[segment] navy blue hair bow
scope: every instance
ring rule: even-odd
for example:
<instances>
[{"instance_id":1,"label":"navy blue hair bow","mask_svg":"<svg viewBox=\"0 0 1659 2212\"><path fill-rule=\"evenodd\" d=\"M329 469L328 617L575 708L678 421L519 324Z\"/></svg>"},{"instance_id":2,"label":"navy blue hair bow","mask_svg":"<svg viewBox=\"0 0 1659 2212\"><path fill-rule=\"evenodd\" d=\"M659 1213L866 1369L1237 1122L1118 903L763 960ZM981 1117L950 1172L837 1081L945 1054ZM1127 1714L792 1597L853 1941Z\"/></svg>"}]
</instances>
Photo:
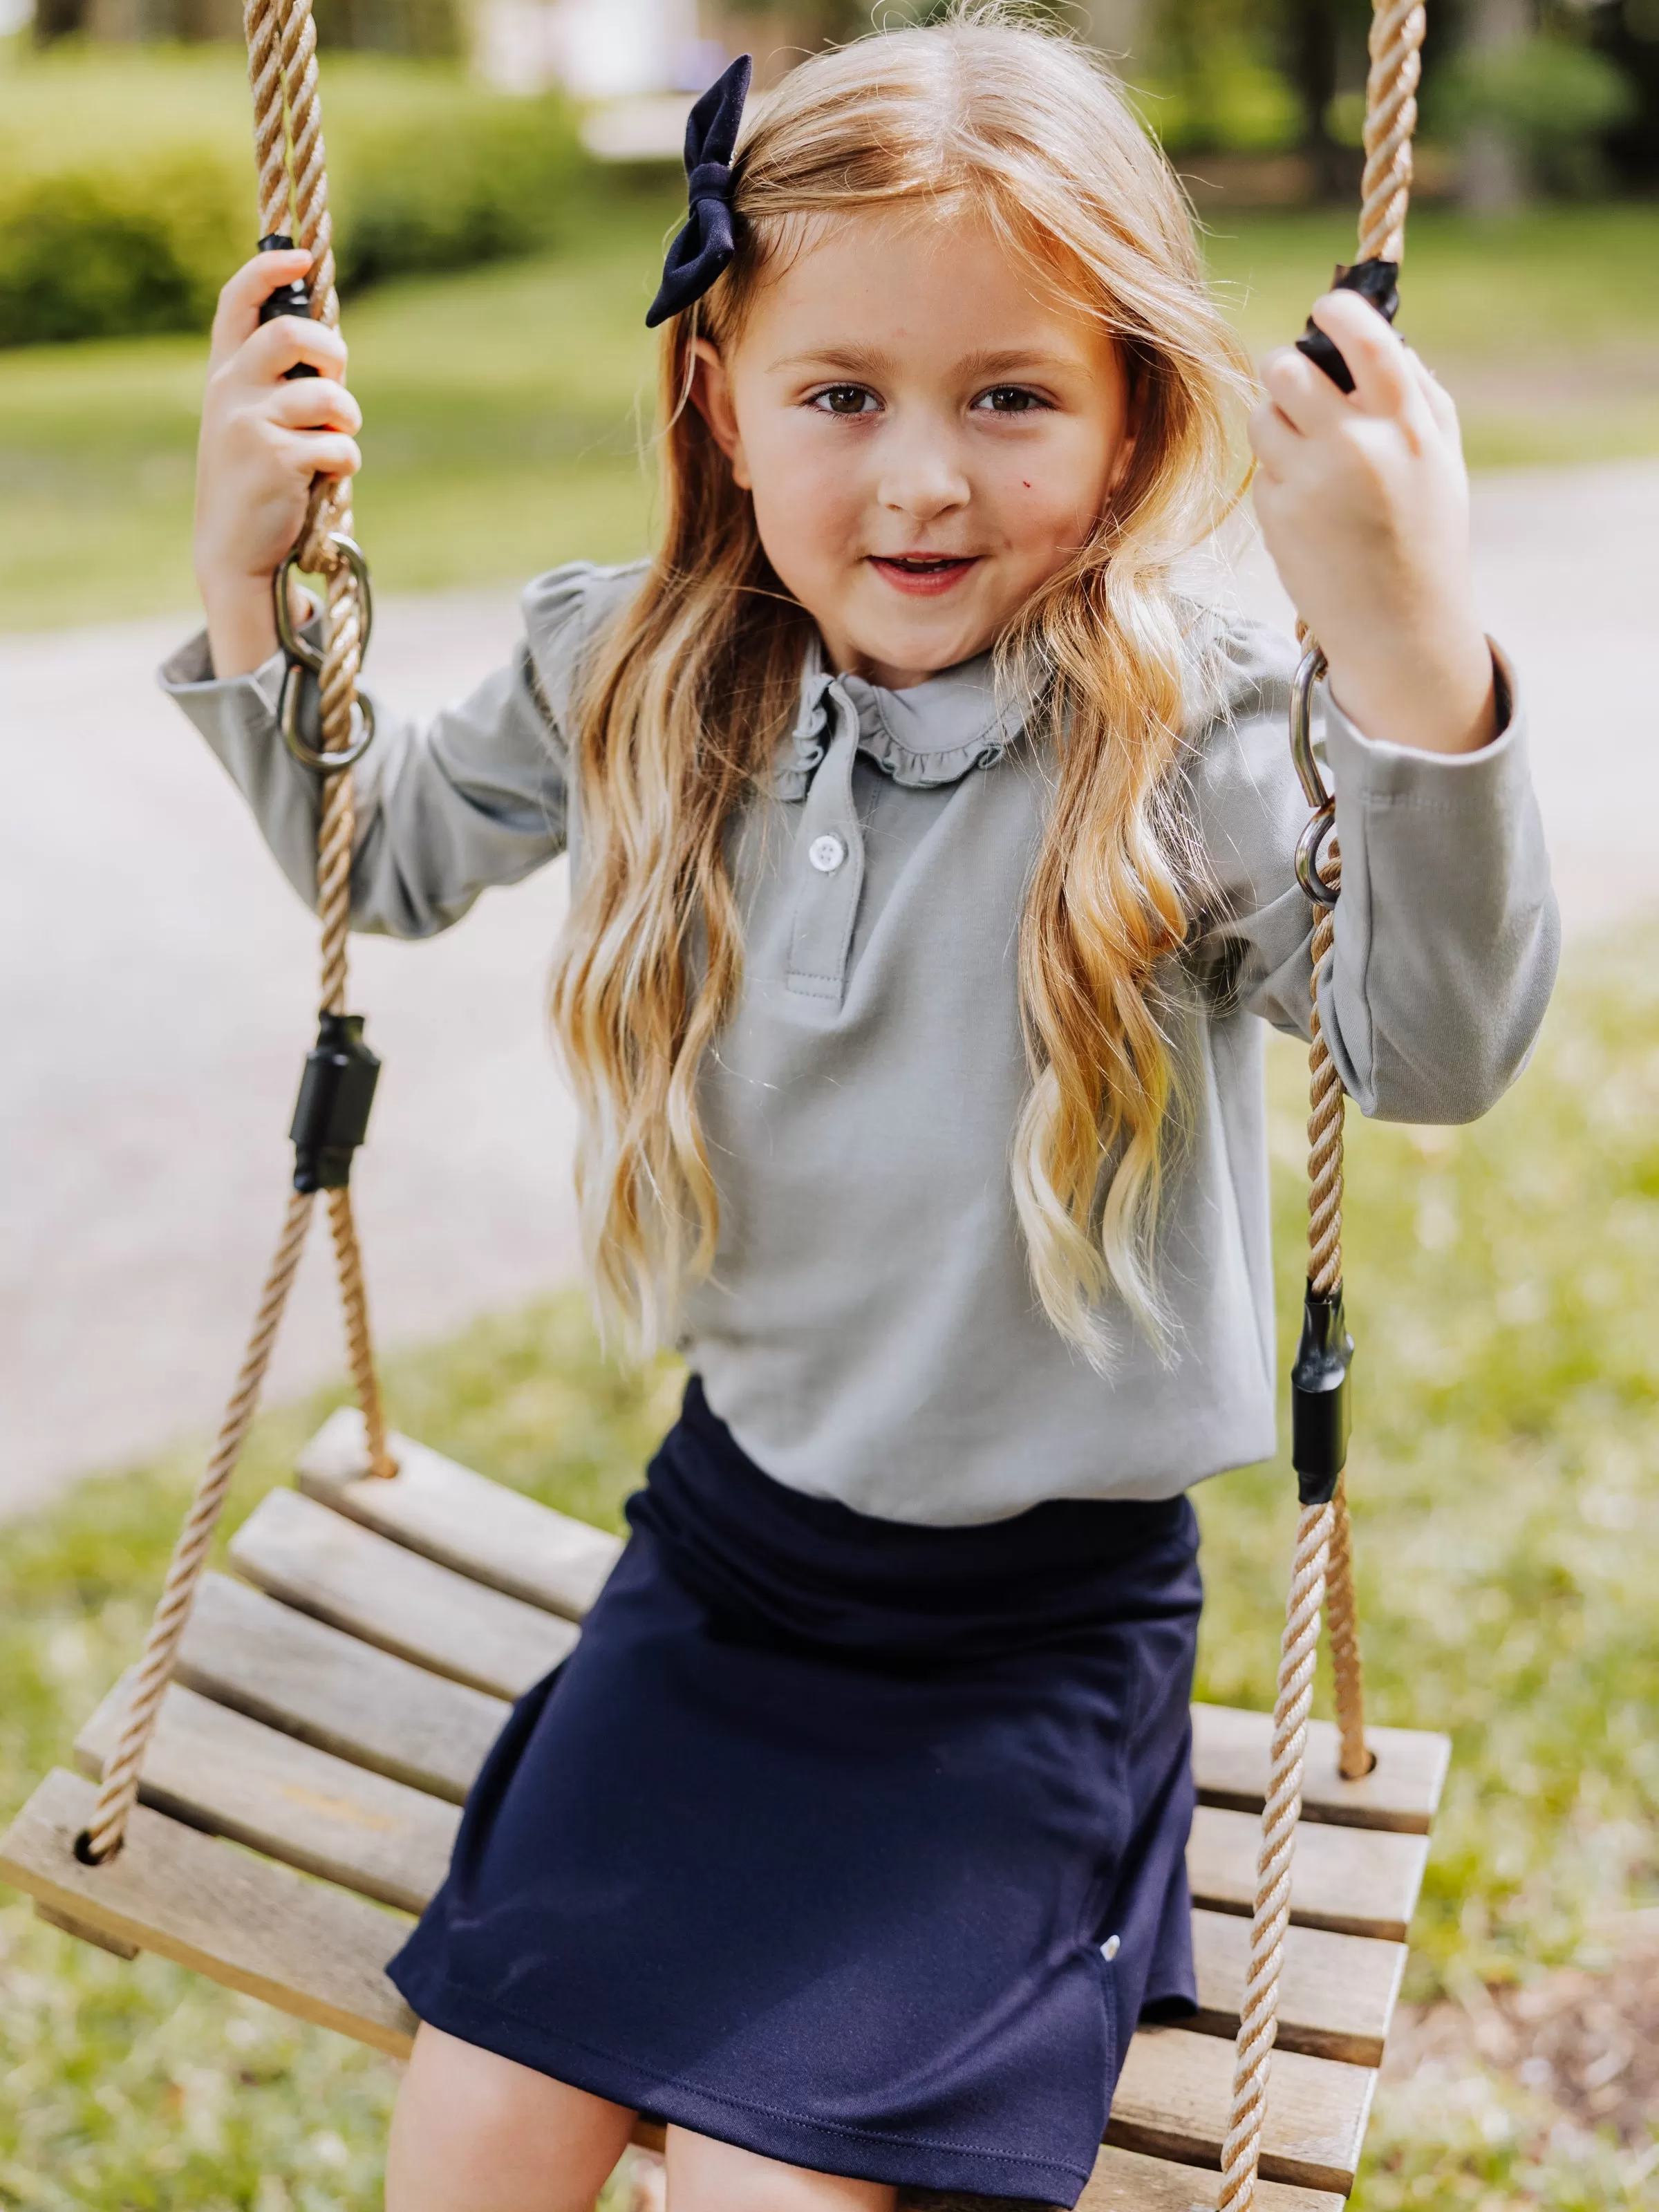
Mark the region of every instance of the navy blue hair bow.
<instances>
[{"instance_id":1,"label":"navy blue hair bow","mask_svg":"<svg viewBox=\"0 0 1659 2212\"><path fill-rule=\"evenodd\" d=\"M735 252L732 216L733 182L730 166L751 76L751 58L746 55L734 61L697 100L688 118L684 149L689 201L689 218L669 247L660 287L646 317L647 328L653 328L702 297L731 262Z\"/></svg>"}]
</instances>

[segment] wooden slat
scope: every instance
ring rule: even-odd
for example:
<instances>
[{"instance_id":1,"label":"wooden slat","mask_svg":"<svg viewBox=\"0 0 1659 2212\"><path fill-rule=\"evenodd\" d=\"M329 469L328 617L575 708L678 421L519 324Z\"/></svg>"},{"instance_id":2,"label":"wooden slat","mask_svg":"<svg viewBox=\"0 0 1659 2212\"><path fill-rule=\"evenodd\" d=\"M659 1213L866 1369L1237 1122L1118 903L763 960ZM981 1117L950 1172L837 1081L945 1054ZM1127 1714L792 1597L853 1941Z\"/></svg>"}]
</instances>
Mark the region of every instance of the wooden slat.
<instances>
[{"instance_id":1,"label":"wooden slat","mask_svg":"<svg viewBox=\"0 0 1659 2212\"><path fill-rule=\"evenodd\" d=\"M1403 1943L1421 1886L1429 1846L1425 1836L1308 1823L1297 1831L1290 1897L1292 1920L1304 1926ZM1249 1914L1254 1905L1261 1829L1256 1816L1200 1806L1195 1813L1187 1856L1188 1879L1194 1902L1221 1911Z\"/></svg>"},{"instance_id":2,"label":"wooden slat","mask_svg":"<svg viewBox=\"0 0 1659 2212\"><path fill-rule=\"evenodd\" d=\"M1216 2206L1220 2185L1220 2173L1164 2161L1109 2146L1102 2150L1075 2212L1210 2212ZM1255 2199L1256 2212L1342 2212L1344 2199L1338 2194L1269 2182L1258 2182Z\"/></svg>"},{"instance_id":3,"label":"wooden slat","mask_svg":"<svg viewBox=\"0 0 1659 2212\"><path fill-rule=\"evenodd\" d=\"M232 1547L236 1566L265 1589L340 1627L368 1632L375 1644L452 1678L460 1677L503 1695L516 1693L557 1659L574 1631L541 1611L463 1579L292 1493L275 1492L262 1504ZM1426 1839L1404 1833L1308 1824L1298 1838L1292 1893L1292 1916L1302 1925L1401 1942L1414 1908L1426 1857ZM1255 1893L1258 1823L1249 1814L1201 1806L1195 1819L1188 1867L1196 1902L1224 1911L1249 1912ZM373 1685L350 1681L348 1654L337 1649L333 1656L342 1672L328 1735L313 1705L313 1726L298 1732L389 1772L389 1729L378 1729ZM487 1728L479 1717L470 1737L458 1738L443 1780L443 1794L457 1799ZM516 1639L527 1626L542 1648L527 1656ZM411 1753L405 1774L432 1759L428 1750ZM360 1741L379 1735L378 1752Z\"/></svg>"},{"instance_id":4,"label":"wooden slat","mask_svg":"<svg viewBox=\"0 0 1659 2212\"><path fill-rule=\"evenodd\" d=\"M617 1538L478 1474L412 1439L394 1434L388 1442L400 1473L390 1480L367 1475L362 1419L356 1408L342 1408L319 1431L297 1462L300 1484L306 1493L470 1578L574 1620L580 1620L597 1596L623 1547Z\"/></svg>"},{"instance_id":5,"label":"wooden slat","mask_svg":"<svg viewBox=\"0 0 1659 2212\"><path fill-rule=\"evenodd\" d=\"M302 1870L410 1912L419 1912L445 1874L459 1815L453 1805L348 1763L175 1685L168 1689L144 1765L141 1801L179 1820L229 1838ZM96 1778L117 1741L129 1686L125 1677L89 1719L75 1742L76 1760Z\"/></svg>"},{"instance_id":6,"label":"wooden slat","mask_svg":"<svg viewBox=\"0 0 1659 2212\"><path fill-rule=\"evenodd\" d=\"M276 1698L259 1719L219 1707L182 1686L170 1692L144 1776L145 1802L369 1895L417 1911L443 1875L454 1830L453 1809L470 1777L452 1770L441 1803L386 1777L386 1761L402 1765L395 1734L389 1740L364 1706L365 1732L374 1737L381 1765L362 1771L350 1747L357 1683L348 1671L322 1680L331 1698L307 1737L295 1742L266 1724ZM1405 1955L1399 1947L1293 1927L1287 1938L1279 2033L1283 2048L1377 2064ZM1243 1991L1249 1942L1248 1921L1200 1910L1194 1922L1201 2029L1214 2035L1232 2033ZM76 1751L97 1771L113 1741L125 1686L119 1686L83 1729ZM232 1611L242 1603L287 1618L305 1638L316 1625L231 1585ZM285 1648L260 1621L261 1656L280 1674ZM412 1668L415 1681L447 1688ZM221 1600L207 1597L210 1614Z\"/></svg>"},{"instance_id":7,"label":"wooden slat","mask_svg":"<svg viewBox=\"0 0 1659 2212\"><path fill-rule=\"evenodd\" d=\"M1233 2075L1233 2051L1226 2041L1181 2028L1144 2029L1133 2039L1113 2103L1106 2141L1115 2147L1198 2166L1218 2166L1226 2130ZM1352 2189L1376 2075L1370 2069L1278 2051L1273 2057L1261 2168L1265 2178L1345 2195Z\"/></svg>"},{"instance_id":8,"label":"wooden slat","mask_svg":"<svg viewBox=\"0 0 1659 2212\"><path fill-rule=\"evenodd\" d=\"M410 2020L380 1972L401 1940L401 1925L336 1892L303 1883L269 1862L232 1851L143 1807L137 1810L127 1849L106 1869L81 1868L71 1844L90 1813L93 1790L61 1772L50 1778L0 1846L0 1872L73 1918L120 1942L158 1952L296 2013L394 2051L406 2047ZM1226 2042L1181 2030L1152 2030L1135 2038L1117 2091L1109 2141L1119 2149L1195 2163L1218 2160L1231 2082L1231 2053ZM1275 2055L1263 2176L1320 2191L1351 2186L1369 2101L1369 2070L1280 2051ZM1133 2172L1106 2161L1096 2180L1124 2194ZM219 1772L238 1763L220 1736L197 1746L214 1754ZM270 1735L242 1717L222 1711L218 1717L237 1731ZM168 1763L169 1715L158 1735L157 1758L164 1771ZM1097 2194L1086 2201L1109 2208L1115 2199ZM1304 2212L1291 2199L1273 2212ZM306 1850L316 1849L307 1818Z\"/></svg>"},{"instance_id":9,"label":"wooden slat","mask_svg":"<svg viewBox=\"0 0 1659 2212\"><path fill-rule=\"evenodd\" d=\"M176 1668L176 1679L188 1687L315 1747L459 1804L511 1709L504 1701L434 1674L303 1613L240 1582L210 1572L199 1585Z\"/></svg>"},{"instance_id":10,"label":"wooden slat","mask_svg":"<svg viewBox=\"0 0 1659 2212\"><path fill-rule=\"evenodd\" d=\"M0 1842L0 1879L14 1883L52 1909L136 1948L154 1953L293 2014L402 2057L408 2051L416 2022L383 1972L407 1934L407 1923L341 1890L316 1885L282 1867L206 1836L142 1806L134 1810L122 1851L100 1867L84 1867L74 1857L74 1840L87 1826L96 1794L90 1783L58 1769L44 1780Z\"/></svg>"},{"instance_id":11,"label":"wooden slat","mask_svg":"<svg viewBox=\"0 0 1659 2212\"><path fill-rule=\"evenodd\" d=\"M267 1494L233 1540L229 1554L237 1571L256 1586L327 1623L468 1686L500 1697L517 1697L568 1655L578 1638L574 1625L531 1604L477 1583L293 1492L277 1490Z\"/></svg>"},{"instance_id":12,"label":"wooden slat","mask_svg":"<svg viewBox=\"0 0 1659 2212\"><path fill-rule=\"evenodd\" d=\"M133 1947L160 1954L218 1981L399 2056L405 2054L415 2023L384 1975L384 1966L403 1941L404 1923L339 1891L311 1884L270 1861L238 1851L142 1806L135 1811L124 1850L103 1867L86 1868L75 1859L72 1843L91 1816L94 1787L60 1770L46 1778L0 1844L0 1875L61 1912ZM1225 2043L1177 2030L1155 2030L1134 2038L1117 2092L1109 2140L1117 2148L1194 2161L1218 2160L1231 2078L1231 2056ZM1265 2178L1341 2191L1350 2185L1369 2098L1370 2072L1286 2053L1275 2054L1263 2166ZM1124 2197L1135 2181L1165 2178L1112 2159L1103 2160L1085 2203L1090 2212L1161 2212L1162 2197ZM1290 2197L1262 2200L1264 2212L1326 2212Z\"/></svg>"},{"instance_id":13,"label":"wooden slat","mask_svg":"<svg viewBox=\"0 0 1659 2212\"><path fill-rule=\"evenodd\" d=\"M1439 1734L1370 1726L1365 1741L1377 1759L1371 1774L1355 1782L1344 1781L1338 1770L1338 1733L1333 1723L1314 1721L1310 1725L1304 1789L1304 1818L1308 1820L1427 1834L1441 1795L1449 1760L1449 1738ZM1201 1802L1233 1809L1259 1812L1264 1801L1270 1765L1272 1717L1267 1711L1225 1708L1198 1703L1193 1706L1194 1777Z\"/></svg>"},{"instance_id":14,"label":"wooden slat","mask_svg":"<svg viewBox=\"0 0 1659 2212\"><path fill-rule=\"evenodd\" d=\"M100 1948L125 1961L130 1961L139 1955L138 1947L111 1934L90 1923L37 1899L33 1907L35 1917L62 1932Z\"/></svg>"},{"instance_id":15,"label":"wooden slat","mask_svg":"<svg viewBox=\"0 0 1659 2212\"><path fill-rule=\"evenodd\" d=\"M335 1413L307 1445L298 1463L301 1486L308 1495L467 1577L575 1620L584 1616L621 1551L617 1538L496 1484L410 1438L392 1437L401 1474L390 1482L366 1476L362 1414L349 1407ZM1336 1731L1329 1722L1310 1723L1304 1815L1311 1821L1426 1833L1441 1795L1449 1753L1449 1739L1434 1733L1380 1728L1367 1732L1378 1764L1369 1778L1344 1783L1336 1769ZM1265 1794L1271 1739L1270 1714L1198 1704L1194 1706L1194 1768L1200 1801L1228 1809L1259 1811Z\"/></svg>"},{"instance_id":16,"label":"wooden slat","mask_svg":"<svg viewBox=\"0 0 1659 2212\"><path fill-rule=\"evenodd\" d=\"M1404 1945L1293 1926L1286 1933L1279 1995L1278 2047L1370 2067L1380 2066L1407 1954ZM1200 1910L1192 1917L1199 2014L1182 2025L1212 2035L1232 2038L1237 2033L1247 1972L1250 1933L1249 1918Z\"/></svg>"}]
</instances>

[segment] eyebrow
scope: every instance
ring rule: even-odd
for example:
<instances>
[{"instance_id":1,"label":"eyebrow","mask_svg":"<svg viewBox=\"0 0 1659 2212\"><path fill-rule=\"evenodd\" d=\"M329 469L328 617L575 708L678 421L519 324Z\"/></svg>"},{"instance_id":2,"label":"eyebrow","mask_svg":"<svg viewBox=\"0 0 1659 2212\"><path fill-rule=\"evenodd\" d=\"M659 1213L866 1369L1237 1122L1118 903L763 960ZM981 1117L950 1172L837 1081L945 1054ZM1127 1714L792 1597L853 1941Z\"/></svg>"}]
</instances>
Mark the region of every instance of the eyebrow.
<instances>
[{"instance_id":1,"label":"eyebrow","mask_svg":"<svg viewBox=\"0 0 1659 2212\"><path fill-rule=\"evenodd\" d=\"M1048 349L1019 348L1000 350L981 350L969 355L953 365L957 372L971 376L994 377L1069 365L1071 357ZM860 377L878 375L889 364L887 356L876 349L854 347L813 349L780 357L769 365L772 372L791 368L819 368Z\"/></svg>"}]
</instances>

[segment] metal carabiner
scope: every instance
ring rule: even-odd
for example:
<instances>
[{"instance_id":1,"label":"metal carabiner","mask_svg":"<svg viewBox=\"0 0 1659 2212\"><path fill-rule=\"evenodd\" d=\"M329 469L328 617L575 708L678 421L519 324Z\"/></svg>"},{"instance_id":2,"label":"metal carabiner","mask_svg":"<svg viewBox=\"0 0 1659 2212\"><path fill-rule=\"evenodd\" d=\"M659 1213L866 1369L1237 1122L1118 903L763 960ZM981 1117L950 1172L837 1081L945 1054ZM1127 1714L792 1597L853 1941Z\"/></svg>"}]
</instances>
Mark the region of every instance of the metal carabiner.
<instances>
[{"instance_id":1,"label":"metal carabiner","mask_svg":"<svg viewBox=\"0 0 1659 2212\"><path fill-rule=\"evenodd\" d=\"M1315 811L1297 843L1294 863L1297 883L1312 902L1334 908L1340 894L1319 872L1319 849L1335 821L1335 800L1325 781L1312 744L1311 704L1313 687L1327 668L1326 658L1316 643L1310 646L1297 668L1291 689L1289 722L1291 756L1304 793Z\"/></svg>"},{"instance_id":2,"label":"metal carabiner","mask_svg":"<svg viewBox=\"0 0 1659 2212\"><path fill-rule=\"evenodd\" d=\"M365 696L354 698L351 708L354 731L360 732L348 746L336 750L319 750L307 744L299 734L298 713L301 684L295 679L303 672L291 665L284 672L279 702L279 725L286 748L301 764L324 775L333 775L353 767L367 754L376 733L373 703Z\"/></svg>"},{"instance_id":3,"label":"metal carabiner","mask_svg":"<svg viewBox=\"0 0 1659 2212\"><path fill-rule=\"evenodd\" d=\"M273 580L274 611L278 637L286 662L278 708L279 726L288 750L301 765L328 776L349 769L364 757L374 739L375 724L373 705L365 696L353 699L353 725L362 731L348 746L334 750L317 750L300 737L298 721L301 684L294 679L301 672L319 677L324 665L324 651L310 643L293 624L289 586L300 556L297 547L286 556ZM330 532L323 542L333 550L351 573L358 600L360 632L359 655L366 650L373 626L373 598L368 562L359 544L344 532Z\"/></svg>"},{"instance_id":4,"label":"metal carabiner","mask_svg":"<svg viewBox=\"0 0 1659 2212\"><path fill-rule=\"evenodd\" d=\"M288 585L299 563L300 550L297 546L285 556L273 580L273 609L279 642L288 661L317 676L323 667L323 650L312 645L294 625ZM370 574L366 557L357 542L342 532L330 532L323 542L336 551L352 574L358 597L360 627L359 654L365 654L372 632L374 614Z\"/></svg>"}]
</instances>

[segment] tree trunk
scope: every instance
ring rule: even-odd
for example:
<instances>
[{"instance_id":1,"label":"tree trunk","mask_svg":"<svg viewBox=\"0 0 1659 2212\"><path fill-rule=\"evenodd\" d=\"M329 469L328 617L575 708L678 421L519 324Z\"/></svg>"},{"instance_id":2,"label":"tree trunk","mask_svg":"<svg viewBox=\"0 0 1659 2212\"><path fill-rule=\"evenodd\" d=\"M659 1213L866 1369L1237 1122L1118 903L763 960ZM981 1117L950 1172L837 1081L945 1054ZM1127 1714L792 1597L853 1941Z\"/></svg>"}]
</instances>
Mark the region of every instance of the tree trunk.
<instances>
[{"instance_id":1,"label":"tree trunk","mask_svg":"<svg viewBox=\"0 0 1659 2212\"><path fill-rule=\"evenodd\" d=\"M33 33L35 45L45 47L64 37L79 33L85 29L88 0L36 0L33 22Z\"/></svg>"},{"instance_id":2,"label":"tree trunk","mask_svg":"<svg viewBox=\"0 0 1659 2212\"><path fill-rule=\"evenodd\" d=\"M1346 150L1330 135L1326 117L1338 86L1338 27L1334 0L1291 0L1286 22L1290 76L1297 91L1302 113L1299 149L1309 163L1314 195L1322 202L1346 199L1352 195L1351 162Z\"/></svg>"},{"instance_id":3,"label":"tree trunk","mask_svg":"<svg viewBox=\"0 0 1659 2212\"><path fill-rule=\"evenodd\" d=\"M1494 120L1482 120L1470 129L1463 151L1461 198L1471 211L1489 216L1514 212L1528 198L1528 180L1523 156L1512 135ZM1475 0L1470 16L1467 50L1474 58L1497 58L1525 42L1533 27L1528 0Z\"/></svg>"}]
</instances>

